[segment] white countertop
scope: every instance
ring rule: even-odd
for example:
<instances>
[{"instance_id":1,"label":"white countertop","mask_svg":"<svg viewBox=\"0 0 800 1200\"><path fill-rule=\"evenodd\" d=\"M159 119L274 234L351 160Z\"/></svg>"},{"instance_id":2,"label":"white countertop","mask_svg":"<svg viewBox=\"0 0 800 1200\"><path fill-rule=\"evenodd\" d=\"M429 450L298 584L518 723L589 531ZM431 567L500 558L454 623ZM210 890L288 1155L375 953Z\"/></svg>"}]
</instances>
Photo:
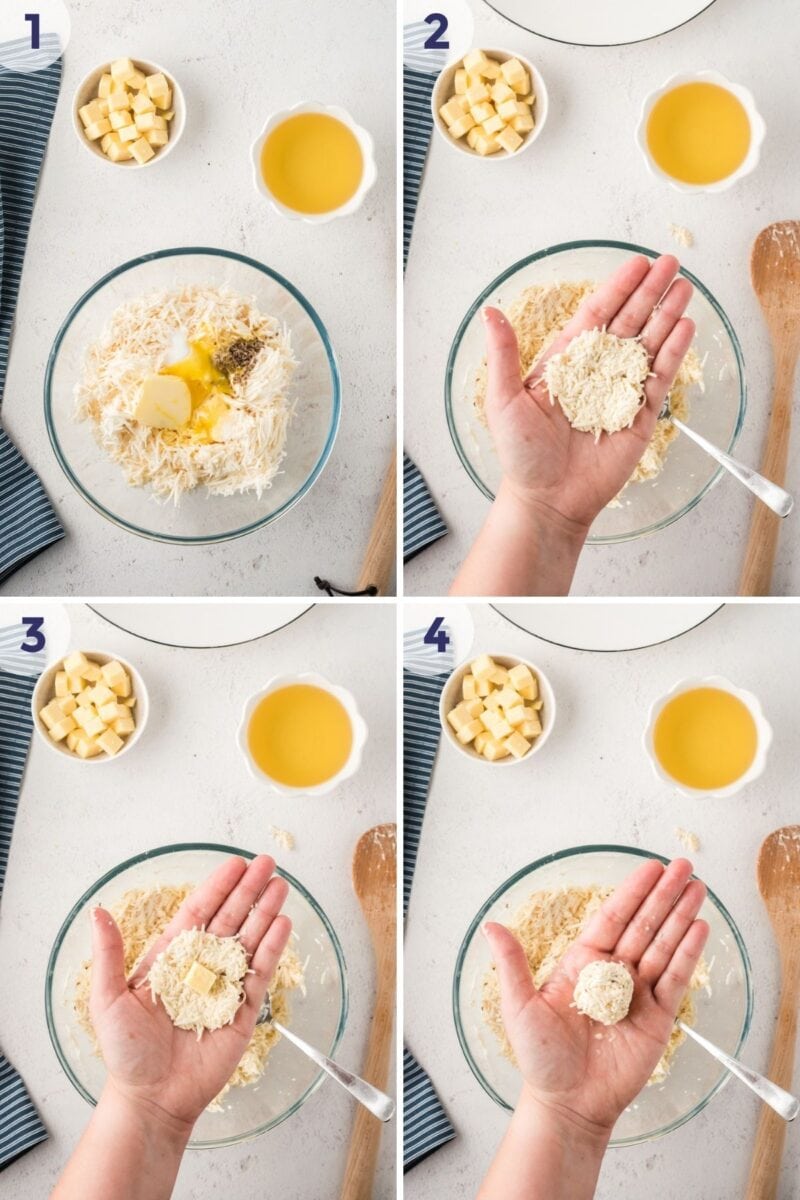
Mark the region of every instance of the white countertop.
<instances>
[{"instance_id":1,"label":"white countertop","mask_svg":"<svg viewBox=\"0 0 800 1200\"><path fill-rule=\"evenodd\" d=\"M796 680L800 664L797 613L793 607L727 606L696 629L672 642L631 653L592 654L555 647L520 631L487 606L473 606L476 630L473 652L517 653L540 665L553 684L558 706L556 725L547 746L529 768L500 772L493 787L490 773L443 745L437 757L412 893L405 942L405 1039L437 1087L459 1136L405 1176L405 1200L441 1200L473 1196L507 1125L508 1117L480 1088L459 1048L451 1010L451 984L457 952L470 921L493 890L521 866L551 852L592 842L631 845L673 857L685 852L673 833L676 826L697 832L702 846L694 857L696 871L728 907L751 953L756 1007L744 1057L758 1071L767 1067L777 1005L778 961L771 929L755 883L755 862L762 839L775 828L798 821L796 753ZM758 694L776 734L764 776L732 799L697 801L679 797L655 779L639 742L649 703L682 677L720 673ZM661 1141L609 1151L602 1172L597 1200L646 1195L653 1200L728 1200L743 1195L759 1110L758 1101L733 1079L699 1116ZM800 1169L800 1127L788 1127L780 1200L795 1200ZM800 1083L800 1055L795 1080Z\"/></svg>"},{"instance_id":2,"label":"white countertop","mask_svg":"<svg viewBox=\"0 0 800 1200\"><path fill-rule=\"evenodd\" d=\"M0 1045L24 1079L51 1137L7 1169L2 1180L17 1200L41 1200L54 1184L90 1113L58 1064L45 1027L43 997L46 962L57 931L74 901L106 870L145 848L185 841L210 841L270 852L307 887L326 911L341 941L348 967L351 1011L338 1056L358 1072L364 1059L374 985L373 962L367 930L350 882L351 853L360 834L377 823L395 820L395 623L393 606L318 605L290 626L260 641L222 650L177 650L149 643L119 631L86 608L71 606L73 646L117 652L137 666L149 689L151 705L149 725L128 759L99 772L62 762L35 738L27 766L0 915ZM354 693L369 725L369 735L360 772L332 796L316 800L279 798L251 779L234 740L243 701L275 673L319 669ZM262 1200L266 1190L287 1200L306 1200L338 1195L354 1114L353 1101L331 1081L326 1081L294 1117L255 1141L228 1149L186 1152L174 1200L203 1200L213 1193L237 1200ZM394 1197L395 1122L384 1130L375 1200ZM268 832L272 824L295 834L296 849L288 854L276 848Z\"/></svg>"},{"instance_id":3,"label":"white countertop","mask_svg":"<svg viewBox=\"0 0 800 1200\"><path fill-rule=\"evenodd\" d=\"M366 0L353 0L346 13L322 0L276 0L267 7L255 0L222 6L217 0L197 0L189 7L160 0L141 5L103 0L71 0L72 34L26 257L2 415L4 427L42 479L69 536L19 570L4 587L18 595L307 595L315 593L314 575L322 575L345 589L354 587L395 440L395 155L394 32L382 8ZM342 423L332 455L316 486L293 510L269 528L228 544L195 548L157 545L109 525L74 491L55 460L44 426L42 394L45 364L57 330L74 301L109 269L142 253L179 245L216 246L243 253L276 268L310 300L330 334L342 373ZM308 99L343 105L374 137L379 178L358 214L316 227L282 218L254 190L248 149L271 112ZM81 149L71 126L72 93L88 70L113 57L138 54L172 68L185 92L188 115L182 142L162 165L141 172L113 171Z\"/></svg>"},{"instance_id":4,"label":"white countertop","mask_svg":"<svg viewBox=\"0 0 800 1200\"><path fill-rule=\"evenodd\" d=\"M641 45L606 49L569 47L530 35L472 0L476 21L474 44L517 49L539 67L550 92L549 122L535 146L516 160L487 166L453 153L434 132L422 186L406 275L405 446L425 476L451 532L407 565L405 593L432 596L446 592L488 512L488 504L462 468L446 426L443 395L445 364L458 324L479 292L507 266L535 250L575 239L612 238L683 255L684 264L708 286L729 316L743 346L749 387L749 407L736 455L757 468L770 407L771 368L767 334L749 282L749 252L758 231L772 221L797 216L797 191L790 165L796 156L795 88L796 56L792 39L781 34L797 24L793 0L772 0L768 7L748 0L718 0L699 18L671 34ZM769 129L756 173L721 195L684 196L650 177L633 139L642 99L675 72L712 67L751 88ZM666 530L634 543L585 548L573 587L575 595L735 595L753 501L746 490L726 476L694 511ZM797 516L783 527L773 581L776 595L800 592L800 560L794 552ZM669 234L669 223L686 226L695 234L695 248L681 251ZM788 489L800 489L800 458L790 453Z\"/></svg>"}]
</instances>

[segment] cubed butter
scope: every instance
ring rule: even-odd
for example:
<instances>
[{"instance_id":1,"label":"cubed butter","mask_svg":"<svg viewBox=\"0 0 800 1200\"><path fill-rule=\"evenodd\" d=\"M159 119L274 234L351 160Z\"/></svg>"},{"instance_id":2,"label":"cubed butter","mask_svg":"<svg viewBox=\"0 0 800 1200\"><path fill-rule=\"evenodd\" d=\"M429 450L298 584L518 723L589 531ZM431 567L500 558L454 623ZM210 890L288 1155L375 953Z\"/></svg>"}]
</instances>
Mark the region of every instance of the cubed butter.
<instances>
[{"instance_id":1,"label":"cubed butter","mask_svg":"<svg viewBox=\"0 0 800 1200\"><path fill-rule=\"evenodd\" d=\"M497 140L501 147L509 153L513 153L523 144L523 138L508 124L503 131L497 135Z\"/></svg>"},{"instance_id":2,"label":"cubed butter","mask_svg":"<svg viewBox=\"0 0 800 1200\"><path fill-rule=\"evenodd\" d=\"M512 727L500 713L487 710L482 715L480 719L482 723L495 740L501 740L511 735L513 731Z\"/></svg>"},{"instance_id":3,"label":"cubed butter","mask_svg":"<svg viewBox=\"0 0 800 1200\"><path fill-rule=\"evenodd\" d=\"M110 71L114 80L125 83L138 73L134 64L130 58L121 58L111 63Z\"/></svg>"},{"instance_id":4,"label":"cubed butter","mask_svg":"<svg viewBox=\"0 0 800 1200\"><path fill-rule=\"evenodd\" d=\"M64 740L68 735L76 729L76 724L71 716L63 716L62 720L58 722L48 731L51 738L57 742Z\"/></svg>"},{"instance_id":5,"label":"cubed butter","mask_svg":"<svg viewBox=\"0 0 800 1200\"><path fill-rule=\"evenodd\" d=\"M121 736L127 736L135 731L135 721L129 716L117 718L112 724L112 728L117 735Z\"/></svg>"},{"instance_id":6,"label":"cubed butter","mask_svg":"<svg viewBox=\"0 0 800 1200\"><path fill-rule=\"evenodd\" d=\"M497 105L497 111L499 116L501 116L504 122L511 122L518 114L517 107L518 103L516 99L512 97L503 101Z\"/></svg>"},{"instance_id":7,"label":"cubed butter","mask_svg":"<svg viewBox=\"0 0 800 1200\"><path fill-rule=\"evenodd\" d=\"M39 714L40 718L48 730L52 730L53 727L63 720L64 714L57 700L54 699L41 709Z\"/></svg>"},{"instance_id":8,"label":"cubed butter","mask_svg":"<svg viewBox=\"0 0 800 1200\"><path fill-rule=\"evenodd\" d=\"M482 124L492 118L495 114L494 107L487 101L471 106L470 113L477 124Z\"/></svg>"},{"instance_id":9,"label":"cubed butter","mask_svg":"<svg viewBox=\"0 0 800 1200\"><path fill-rule=\"evenodd\" d=\"M521 702L519 705L506 709L505 714L506 720L514 727L519 727L527 720L525 707Z\"/></svg>"},{"instance_id":10,"label":"cubed butter","mask_svg":"<svg viewBox=\"0 0 800 1200\"><path fill-rule=\"evenodd\" d=\"M465 700L471 700L477 698L477 683L474 677L470 674L466 674L463 678L462 683L462 698Z\"/></svg>"},{"instance_id":11,"label":"cubed butter","mask_svg":"<svg viewBox=\"0 0 800 1200\"><path fill-rule=\"evenodd\" d=\"M133 117L129 109L114 111L109 113L109 121L113 131L118 131L127 126L133 124Z\"/></svg>"},{"instance_id":12,"label":"cubed butter","mask_svg":"<svg viewBox=\"0 0 800 1200\"><path fill-rule=\"evenodd\" d=\"M62 665L64 670L68 676L82 676L85 668L89 665L89 661L81 651L75 651L68 655L64 660Z\"/></svg>"},{"instance_id":13,"label":"cubed butter","mask_svg":"<svg viewBox=\"0 0 800 1200\"><path fill-rule=\"evenodd\" d=\"M488 58L484 51L480 49L476 49L469 52L463 59L463 67L469 74L478 75L481 73L481 68L487 63Z\"/></svg>"},{"instance_id":14,"label":"cubed butter","mask_svg":"<svg viewBox=\"0 0 800 1200\"><path fill-rule=\"evenodd\" d=\"M484 706L483 701L479 698L475 698L468 701L462 701L462 705L472 718L478 717L484 710Z\"/></svg>"},{"instance_id":15,"label":"cubed butter","mask_svg":"<svg viewBox=\"0 0 800 1200\"><path fill-rule=\"evenodd\" d=\"M133 111L138 114L149 112L155 112L155 105L146 91L141 91L133 97L132 106Z\"/></svg>"},{"instance_id":16,"label":"cubed butter","mask_svg":"<svg viewBox=\"0 0 800 1200\"><path fill-rule=\"evenodd\" d=\"M118 134L119 139L122 144L127 144L138 140L141 135L135 124L130 124L124 126L119 129Z\"/></svg>"},{"instance_id":17,"label":"cubed butter","mask_svg":"<svg viewBox=\"0 0 800 1200\"><path fill-rule=\"evenodd\" d=\"M471 114L465 114L451 126L449 131L452 137L459 139L462 137L474 126L475 122Z\"/></svg>"},{"instance_id":18,"label":"cubed butter","mask_svg":"<svg viewBox=\"0 0 800 1200\"><path fill-rule=\"evenodd\" d=\"M97 711L100 718L106 725L110 725L117 720L128 715L128 711L125 707L120 705L114 700L100 707Z\"/></svg>"},{"instance_id":19,"label":"cubed butter","mask_svg":"<svg viewBox=\"0 0 800 1200\"><path fill-rule=\"evenodd\" d=\"M185 984L199 995L208 995L217 979L216 974L199 962L195 960L192 964L185 978Z\"/></svg>"},{"instance_id":20,"label":"cubed butter","mask_svg":"<svg viewBox=\"0 0 800 1200\"><path fill-rule=\"evenodd\" d=\"M474 719L458 730L457 737L460 742L465 745L469 744L484 728L480 720Z\"/></svg>"},{"instance_id":21,"label":"cubed butter","mask_svg":"<svg viewBox=\"0 0 800 1200\"><path fill-rule=\"evenodd\" d=\"M58 698L56 699L63 713L67 716L71 715L75 710L77 706L77 702L74 696L71 693L66 696Z\"/></svg>"},{"instance_id":22,"label":"cubed butter","mask_svg":"<svg viewBox=\"0 0 800 1200\"><path fill-rule=\"evenodd\" d=\"M100 670L100 665L94 662L88 661L82 672L82 678L89 682L95 682L100 679L101 675Z\"/></svg>"},{"instance_id":23,"label":"cubed butter","mask_svg":"<svg viewBox=\"0 0 800 1200\"><path fill-rule=\"evenodd\" d=\"M475 659L471 665L471 672L477 679L489 677L496 665L493 659L488 654L484 654Z\"/></svg>"},{"instance_id":24,"label":"cubed butter","mask_svg":"<svg viewBox=\"0 0 800 1200\"><path fill-rule=\"evenodd\" d=\"M106 151L107 156L114 162L120 162L129 160L132 157L129 144L122 142L118 134L110 134L111 141Z\"/></svg>"},{"instance_id":25,"label":"cubed butter","mask_svg":"<svg viewBox=\"0 0 800 1200\"><path fill-rule=\"evenodd\" d=\"M62 670L56 672L55 679L55 693L56 697L64 697L70 694L67 679L67 672Z\"/></svg>"},{"instance_id":26,"label":"cubed butter","mask_svg":"<svg viewBox=\"0 0 800 1200\"><path fill-rule=\"evenodd\" d=\"M130 143L130 147L132 155L140 165L143 165L153 158L156 153L144 137L140 137L137 141Z\"/></svg>"},{"instance_id":27,"label":"cubed butter","mask_svg":"<svg viewBox=\"0 0 800 1200\"><path fill-rule=\"evenodd\" d=\"M518 133L523 135L533 130L535 126L533 118L529 112L526 114L520 114L516 116L509 122L512 128Z\"/></svg>"},{"instance_id":28,"label":"cubed butter","mask_svg":"<svg viewBox=\"0 0 800 1200\"><path fill-rule=\"evenodd\" d=\"M498 107L502 103L509 100L515 100L516 94L504 79L500 79L493 84L490 93L491 99Z\"/></svg>"},{"instance_id":29,"label":"cubed butter","mask_svg":"<svg viewBox=\"0 0 800 1200\"><path fill-rule=\"evenodd\" d=\"M481 77L487 80L492 81L496 80L500 74L500 63L493 59L487 57L486 61L481 67L479 73Z\"/></svg>"},{"instance_id":30,"label":"cubed butter","mask_svg":"<svg viewBox=\"0 0 800 1200\"><path fill-rule=\"evenodd\" d=\"M169 137L168 130L155 128L147 131L144 136L150 145L154 147L160 147L164 146L168 143Z\"/></svg>"},{"instance_id":31,"label":"cubed butter","mask_svg":"<svg viewBox=\"0 0 800 1200\"><path fill-rule=\"evenodd\" d=\"M98 745L104 751L111 756L117 754L124 744L123 739L115 733L113 729L107 728L96 739Z\"/></svg>"},{"instance_id":32,"label":"cubed butter","mask_svg":"<svg viewBox=\"0 0 800 1200\"><path fill-rule=\"evenodd\" d=\"M95 740L85 736L78 739L76 747L76 752L80 758L85 759L95 757L102 753L102 749Z\"/></svg>"},{"instance_id":33,"label":"cubed butter","mask_svg":"<svg viewBox=\"0 0 800 1200\"><path fill-rule=\"evenodd\" d=\"M447 126L451 127L454 122L458 120L464 115L460 100L454 96L443 105L439 110L439 114Z\"/></svg>"},{"instance_id":34,"label":"cubed butter","mask_svg":"<svg viewBox=\"0 0 800 1200\"><path fill-rule=\"evenodd\" d=\"M461 69L456 70L454 78L454 86L456 95L462 95L466 93L468 82L468 75L466 69Z\"/></svg>"},{"instance_id":35,"label":"cubed butter","mask_svg":"<svg viewBox=\"0 0 800 1200\"><path fill-rule=\"evenodd\" d=\"M518 759L524 756L530 748L530 744L519 731L514 731L511 735L505 738L504 744L513 756Z\"/></svg>"},{"instance_id":36,"label":"cubed butter","mask_svg":"<svg viewBox=\"0 0 800 1200\"><path fill-rule=\"evenodd\" d=\"M474 748L478 754L482 754L485 746L491 740L491 736L486 730L482 730L474 739Z\"/></svg>"},{"instance_id":37,"label":"cubed butter","mask_svg":"<svg viewBox=\"0 0 800 1200\"><path fill-rule=\"evenodd\" d=\"M485 134L490 137L500 133L505 127L505 121L496 112L492 117L483 121L482 126Z\"/></svg>"},{"instance_id":38,"label":"cubed butter","mask_svg":"<svg viewBox=\"0 0 800 1200\"><path fill-rule=\"evenodd\" d=\"M113 87L113 79L111 73L104 73L101 77L98 87L98 97L101 99L108 99Z\"/></svg>"},{"instance_id":39,"label":"cubed butter","mask_svg":"<svg viewBox=\"0 0 800 1200\"><path fill-rule=\"evenodd\" d=\"M102 120L104 115L99 106L99 101L96 99L79 109L79 116L85 128L97 123Z\"/></svg>"},{"instance_id":40,"label":"cubed butter","mask_svg":"<svg viewBox=\"0 0 800 1200\"><path fill-rule=\"evenodd\" d=\"M111 126L108 118L102 118L95 123L88 125L85 130L86 137L91 141L95 141L101 138L106 134L111 132Z\"/></svg>"},{"instance_id":41,"label":"cubed butter","mask_svg":"<svg viewBox=\"0 0 800 1200\"><path fill-rule=\"evenodd\" d=\"M501 741L492 738L486 744L483 749L482 753L485 758L490 761L495 761L508 756L510 752L507 746Z\"/></svg>"},{"instance_id":42,"label":"cubed butter","mask_svg":"<svg viewBox=\"0 0 800 1200\"><path fill-rule=\"evenodd\" d=\"M505 685L509 682L509 671L497 663L489 676L491 683L501 687Z\"/></svg>"},{"instance_id":43,"label":"cubed butter","mask_svg":"<svg viewBox=\"0 0 800 1200\"><path fill-rule=\"evenodd\" d=\"M130 109L132 104L132 96L124 89L115 88L110 94L108 98L109 110L114 111Z\"/></svg>"},{"instance_id":44,"label":"cubed butter","mask_svg":"<svg viewBox=\"0 0 800 1200\"><path fill-rule=\"evenodd\" d=\"M77 727L67 735L66 742L67 746L70 751L75 752L79 740L81 739L82 735L81 731Z\"/></svg>"},{"instance_id":45,"label":"cubed butter","mask_svg":"<svg viewBox=\"0 0 800 1200\"><path fill-rule=\"evenodd\" d=\"M152 100L157 100L158 95L163 96L170 90L168 82L163 73L156 73L146 77L146 85L147 91Z\"/></svg>"},{"instance_id":46,"label":"cubed butter","mask_svg":"<svg viewBox=\"0 0 800 1200\"><path fill-rule=\"evenodd\" d=\"M484 698L488 696L493 689L493 685L488 677L484 677L476 680L476 688L478 696ZM476 139L483 136L479 128L476 132Z\"/></svg>"},{"instance_id":47,"label":"cubed butter","mask_svg":"<svg viewBox=\"0 0 800 1200\"><path fill-rule=\"evenodd\" d=\"M522 704L522 697L518 694L514 688L510 686L506 686L499 691L498 695L498 699L500 706L507 710Z\"/></svg>"},{"instance_id":48,"label":"cubed butter","mask_svg":"<svg viewBox=\"0 0 800 1200\"><path fill-rule=\"evenodd\" d=\"M146 75L136 68L130 76L125 80L126 86L130 89L140 91L146 87Z\"/></svg>"}]
</instances>

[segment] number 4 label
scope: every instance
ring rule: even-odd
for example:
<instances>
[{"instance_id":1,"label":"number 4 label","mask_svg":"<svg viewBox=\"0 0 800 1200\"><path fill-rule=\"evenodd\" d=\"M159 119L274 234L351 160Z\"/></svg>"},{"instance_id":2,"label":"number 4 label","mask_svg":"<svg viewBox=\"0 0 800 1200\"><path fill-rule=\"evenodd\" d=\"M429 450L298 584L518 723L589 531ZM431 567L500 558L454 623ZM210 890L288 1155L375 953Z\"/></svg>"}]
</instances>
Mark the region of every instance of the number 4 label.
<instances>
[{"instance_id":1,"label":"number 4 label","mask_svg":"<svg viewBox=\"0 0 800 1200\"><path fill-rule=\"evenodd\" d=\"M426 645L436 645L438 653L444 653L447 647L450 643L450 639L444 627L444 618L437 616L425 634L423 640Z\"/></svg>"}]
</instances>

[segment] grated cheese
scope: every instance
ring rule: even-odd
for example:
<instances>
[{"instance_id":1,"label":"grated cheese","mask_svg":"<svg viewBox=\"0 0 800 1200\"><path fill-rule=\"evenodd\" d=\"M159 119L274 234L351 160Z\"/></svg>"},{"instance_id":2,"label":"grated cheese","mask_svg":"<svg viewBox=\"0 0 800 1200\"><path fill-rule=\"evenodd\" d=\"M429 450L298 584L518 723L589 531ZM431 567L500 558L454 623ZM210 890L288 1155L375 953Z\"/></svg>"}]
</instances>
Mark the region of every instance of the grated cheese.
<instances>
[{"instance_id":1,"label":"grated cheese","mask_svg":"<svg viewBox=\"0 0 800 1200\"><path fill-rule=\"evenodd\" d=\"M647 351L640 340L633 338L623 339L604 330L595 329L584 331L572 340L563 352L550 358L545 366L544 378L553 404L557 399L572 427L583 432L591 432L597 442L603 432L613 434L631 426L645 400L644 388L650 373Z\"/></svg>"},{"instance_id":2,"label":"grated cheese","mask_svg":"<svg viewBox=\"0 0 800 1200\"><path fill-rule=\"evenodd\" d=\"M75 388L75 420L90 422L98 445L122 470L129 486L150 486L156 497L177 503L183 493L204 485L209 494L225 496L253 491L258 497L270 487L285 457L287 434L294 408L287 394L296 364L287 331L272 317L259 313L254 302L226 288L193 285L172 291L154 292L117 307L100 339L85 352L81 377ZM155 429L134 419L144 379L170 361L175 343L211 339L221 352L237 339L261 339L264 344L249 371L231 375L232 394L224 396L228 411L214 430L215 441L188 428L177 430Z\"/></svg>"},{"instance_id":3,"label":"grated cheese","mask_svg":"<svg viewBox=\"0 0 800 1200\"><path fill-rule=\"evenodd\" d=\"M179 933L154 960L147 977L153 999L159 998L173 1023L177 1028L194 1030L199 1041L205 1030L215 1030L232 1023L245 998L244 980L249 971L247 952L237 937L220 938L201 929L191 929ZM196 962L214 974L215 978L208 994L197 993L187 982L188 975Z\"/></svg>"},{"instance_id":4,"label":"grated cheese","mask_svg":"<svg viewBox=\"0 0 800 1200\"><path fill-rule=\"evenodd\" d=\"M515 914L508 927L523 945L536 988L541 988L552 975L561 959L593 915L613 892L613 888L593 885L588 887L574 887L551 891L543 890L534 892ZM496 968L493 964L483 979L481 1009L484 1022L497 1038L504 1056L516 1065L516 1060L502 1021L499 983ZM705 988L710 995L710 974L706 961L701 958L679 1007L678 1018L691 1027L695 1024L696 1014L692 993ZM685 1034L674 1025L665 1050L647 1085L660 1084L667 1078L675 1052L685 1039Z\"/></svg>"}]
</instances>

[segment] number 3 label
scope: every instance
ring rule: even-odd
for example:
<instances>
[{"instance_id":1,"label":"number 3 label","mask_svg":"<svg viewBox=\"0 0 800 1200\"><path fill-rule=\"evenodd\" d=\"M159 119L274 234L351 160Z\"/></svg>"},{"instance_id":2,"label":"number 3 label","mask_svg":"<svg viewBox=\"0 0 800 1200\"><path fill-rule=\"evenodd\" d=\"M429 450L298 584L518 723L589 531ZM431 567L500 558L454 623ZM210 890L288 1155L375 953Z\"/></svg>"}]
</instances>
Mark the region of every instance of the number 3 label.
<instances>
[{"instance_id":1,"label":"number 3 label","mask_svg":"<svg viewBox=\"0 0 800 1200\"><path fill-rule=\"evenodd\" d=\"M27 628L27 634L20 646L21 651L32 653L38 653L44 649L46 644L46 637L42 631L44 623L43 617L22 617L22 624Z\"/></svg>"},{"instance_id":2,"label":"number 3 label","mask_svg":"<svg viewBox=\"0 0 800 1200\"><path fill-rule=\"evenodd\" d=\"M448 40L443 40L443 36L446 32L448 28L448 18L443 14L435 11L424 18L424 23L433 27L433 31L424 43L424 49L442 50L446 50L450 48L450 44Z\"/></svg>"}]
</instances>

